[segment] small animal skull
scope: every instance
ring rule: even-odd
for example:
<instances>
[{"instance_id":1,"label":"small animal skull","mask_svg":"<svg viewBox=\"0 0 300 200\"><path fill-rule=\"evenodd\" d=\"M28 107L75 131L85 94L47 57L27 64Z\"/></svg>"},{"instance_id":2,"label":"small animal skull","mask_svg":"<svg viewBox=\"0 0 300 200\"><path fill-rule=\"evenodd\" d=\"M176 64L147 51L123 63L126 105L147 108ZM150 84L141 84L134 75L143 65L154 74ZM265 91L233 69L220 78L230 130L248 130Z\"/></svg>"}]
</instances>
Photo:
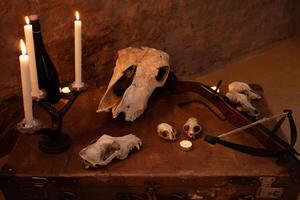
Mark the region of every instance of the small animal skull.
<instances>
[{"instance_id":1,"label":"small animal skull","mask_svg":"<svg viewBox=\"0 0 300 200\"><path fill-rule=\"evenodd\" d=\"M257 99L261 99L262 97L259 95L253 92L249 85L243 82L240 82L236 81L231 83L228 85L228 87L229 92L235 92L242 93L246 95L247 95L248 99L253 100Z\"/></svg>"},{"instance_id":2,"label":"small animal skull","mask_svg":"<svg viewBox=\"0 0 300 200\"><path fill-rule=\"evenodd\" d=\"M186 122L183 127L183 129L187 136L192 139L195 139L198 134L202 131L202 127L199 124L198 120L195 118L189 118Z\"/></svg>"},{"instance_id":3,"label":"small animal skull","mask_svg":"<svg viewBox=\"0 0 300 200\"><path fill-rule=\"evenodd\" d=\"M95 142L89 145L83 149L79 152L80 157L84 160L85 168L103 166L108 164L115 158L122 160L127 158L127 157L131 150L135 148L139 150L142 144L141 140L133 134L129 134L121 137L114 137L104 134Z\"/></svg>"},{"instance_id":4,"label":"small animal skull","mask_svg":"<svg viewBox=\"0 0 300 200\"><path fill-rule=\"evenodd\" d=\"M251 116L255 117L259 116L259 112L251 103L247 96L244 94L233 91L226 93L226 97L232 102L235 103L240 104L240 107L236 108L240 111L243 111L250 115Z\"/></svg>"},{"instance_id":5,"label":"small animal skull","mask_svg":"<svg viewBox=\"0 0 300 200\"><path fill-rule=\"evenodd\" d=\"M155 89L164 85L170 71L168 54L162 51L152 48L145 47L139 48L129 47L118 51L118 59L117 59L113 74L107 89L99 104L97 112L112 110L113 117L116 118L121 113L125 113L125 121L133 121L141 115L144 111L146 109L148 100Z\"/></svg>"},{"instance_id":6,"label":"small animal skull","mask_svg":"<svg viewBox=\"0 0 300 200\"><path fill-rule=\"evenodd\" d=\"M177 132L175 128L170 125L166 123L162 123L157 126L157 132L160 137L166 140L175 141L177 138Z\"/></svg>"}]
</instances>

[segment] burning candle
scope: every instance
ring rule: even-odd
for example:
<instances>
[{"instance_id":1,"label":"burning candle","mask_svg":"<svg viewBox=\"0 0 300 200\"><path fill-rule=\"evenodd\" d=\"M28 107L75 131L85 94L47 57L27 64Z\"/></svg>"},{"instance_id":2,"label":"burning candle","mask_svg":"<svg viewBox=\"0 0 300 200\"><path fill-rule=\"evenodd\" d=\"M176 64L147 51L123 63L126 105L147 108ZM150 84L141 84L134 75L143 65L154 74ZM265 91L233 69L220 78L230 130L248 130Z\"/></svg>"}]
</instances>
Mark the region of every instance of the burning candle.
<instances>
[{"instance_id":1,"label":"burning candle","mask_svg":"<svg viewBox=\"0 0 300 200\"><path fill-rule=\"evenodd\" d=\"M71 93L71 91L69 87L62 87L64 88L60 88L60 91L65 94L67 94Z\"/></svg>"},{"instance_id":2,"label":"burning candle","mask_svg":"<svg viewBox=\"0 0 300 200\"><path fill-rule=\"evenodd\" d=\"M82 54L81 35L81 24L82 24L80 20L79 13L77 10L75 13L76 18L74 22L74 31L75 55L75 81L73 85L73 87L78 88L82 87L83 83L82 84L81 69L81 62Z\"/></svg>"},{"instance_id":3,"label":"burning candle","mask_svg":"<svg viewBox=\"0 0 300 200\"><path fill-rule=\"evenodd\" d=\"M33 97L37 97L38 98L42 96L42 92L39 88L37 72L36 63L35 52L33 36L32 25L28 23L30 22L30 21L28 17L26 15L25 20L26 24L24 25L24 29L26 45L27 50L29 58L30 75L31 89L32 90L31 93Z\"/></svg>"},{"instance_id":4,"label":"burning candle","mask_svg":"<svg viewBox=\"0 0 300 200\"><path fill-rule=\"evenodd\" d=\"M216 90L217 88L217 86L211 86L212 91L213 90ZM220 91L220 89L218 89L217 92L218 94Z\"/></svg>"},{"instance_id":5,"label":"burning candle","mask_svg":"<svg viewBox=\"0 0 300 200\"><path fill-rule=\"evenodd\" d=\"M20 46L22 54L22 55L19 56L20 67L21 75L22 88L23 100L24 111L25 119L25 125L32 126L33 124L33 120L32 103L31 88L29 60L29 56L26 53L26 48L25 44L23 40L20 40Z\"/></svg>"}]
</instances>

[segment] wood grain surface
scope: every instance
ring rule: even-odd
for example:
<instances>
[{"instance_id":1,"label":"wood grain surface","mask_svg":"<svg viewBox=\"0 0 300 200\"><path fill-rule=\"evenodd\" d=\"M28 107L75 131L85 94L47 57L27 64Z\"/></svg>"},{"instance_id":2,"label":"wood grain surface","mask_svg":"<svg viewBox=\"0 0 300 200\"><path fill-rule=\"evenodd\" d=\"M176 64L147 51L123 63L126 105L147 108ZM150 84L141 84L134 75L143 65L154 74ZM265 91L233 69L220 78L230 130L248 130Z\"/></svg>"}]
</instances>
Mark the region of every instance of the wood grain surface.
<instances>
[{"instance_id":1,"label":"wood grain surface","mask_svg":"<svg viewBox=\"0 0 300 200\"><path fill-rule=\"evenodd\" d=\"M220 120L202 104L192 104L179 108L178 103L191 99L197 99L202 98L191 94L173 95L164 89L157 90L151 98L147 109L143 115L134 122L124 122L122 117L115 119L111 118L111 113L96 113L97 106L105 88L97 89L90 88L87 92L81 94L64 120L63 130L71 136L72 140L71 148L62 154L50 155L42 153L38 149L39 135L21 135L13 151L7 164L13 168L18 176L72 176L77 177L84 176L108 179L115 177L203 177L246 176L287 176L287 168L275 164L275 159L255 157L234 151L221 146L208 144L200 138L193 140L193 150L189 152L182 152L179 146L180 140L187 139L182 130L182 126L189 117L197 117L204 128L203 133L217 135L235 128L226 121L224 122ZM90 170L84 169L78 153L81 149L88 145L91 140L98 138L103 134L108 134L114 136L122 136L130 133L134 134L141 138L143 145L139 152L135 151L124 161L115 160L107 166ZM157 123L165 122L174 126L180 134L178 139L174 142L165 141L157 136L156 129ZM225 139L259 147L260 143L250 134L242 132L228 137ZM49 125L48 115L38 107L35 107L35 116L43 121L45 125ZM262 100L256 104L263 110L264 115L268 115L266 103Z\"/></svg>"}]
</instances>

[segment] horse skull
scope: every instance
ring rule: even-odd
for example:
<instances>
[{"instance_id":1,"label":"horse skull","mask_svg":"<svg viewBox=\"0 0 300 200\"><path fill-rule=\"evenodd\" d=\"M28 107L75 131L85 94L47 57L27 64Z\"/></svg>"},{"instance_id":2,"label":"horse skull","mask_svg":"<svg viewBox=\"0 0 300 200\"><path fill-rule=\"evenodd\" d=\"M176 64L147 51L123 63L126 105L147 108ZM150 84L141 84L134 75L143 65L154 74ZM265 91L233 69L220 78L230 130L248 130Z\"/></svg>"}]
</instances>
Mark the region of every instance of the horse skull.
<instances>
[{"instance_id":1,"label":"horse skull","mask_svg":"<svg viewBox=\"0 0 300 200\"><path fill-rule=\"evenodd\" d=\"M113 117L116 118L121 113L125 113L125 121L133 121L141 115L144 111L146 109L148 100L155 89L155 88L163 86L168 76L170 70L169 63L169 58L168 54L162 51L147 47L137 48L129 47L118 51L118 59L117 59L113 74L107 89L99 104L97 112L112 110Z\"/></svg>"}]
</instances>

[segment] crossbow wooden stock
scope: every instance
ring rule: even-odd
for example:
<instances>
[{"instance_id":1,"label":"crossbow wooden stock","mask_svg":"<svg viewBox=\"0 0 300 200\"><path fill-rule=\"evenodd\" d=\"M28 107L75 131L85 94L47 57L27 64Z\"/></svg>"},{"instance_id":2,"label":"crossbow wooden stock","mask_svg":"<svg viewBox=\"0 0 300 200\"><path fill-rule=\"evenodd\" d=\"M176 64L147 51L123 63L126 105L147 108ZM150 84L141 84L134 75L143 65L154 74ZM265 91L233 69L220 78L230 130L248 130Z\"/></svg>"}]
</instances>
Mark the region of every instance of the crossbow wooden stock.
<instances>
[{"instance_id":1,"label":"crossbow wooden stock","mask_svg":"<svg viewBox=\"0 0 300 200\"><path fill-rule=\"evenodd\" d=\"M231 142L225 140L220 137L211 135L206 135L204 139L207 142L211 144L220 144L234 150L256 156L269 157L287 158L293 157L293 160L297 160L298 164L300 163L296 155L300 154L295 150L294 146L296 142L297 138L297 130L292 114L292 110L284 110L285 116L280 119L275 126L273 130L271 130L262 124L255 124L255 126L250 127L247 131L256 137L266 148L258 148L236 143ZM227 121L236 127L246 126L256 121L256 119L252 117L247 116L238 111L229 101L225 96L217 92L216 92L222 82L219 82L216 89L210 89L212 88L200 82L184 81L179 81L174 74L171 74L167 82L167 87L171 93L176 94L187 92L192 92L198 94L207 100L217 108L222 114ZM290 142L286 141L276 134L281 125L286 117L288 118L290 127Z\"/></svg>"}]
</instances>

